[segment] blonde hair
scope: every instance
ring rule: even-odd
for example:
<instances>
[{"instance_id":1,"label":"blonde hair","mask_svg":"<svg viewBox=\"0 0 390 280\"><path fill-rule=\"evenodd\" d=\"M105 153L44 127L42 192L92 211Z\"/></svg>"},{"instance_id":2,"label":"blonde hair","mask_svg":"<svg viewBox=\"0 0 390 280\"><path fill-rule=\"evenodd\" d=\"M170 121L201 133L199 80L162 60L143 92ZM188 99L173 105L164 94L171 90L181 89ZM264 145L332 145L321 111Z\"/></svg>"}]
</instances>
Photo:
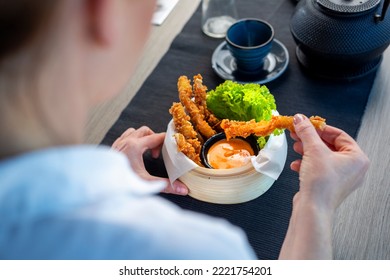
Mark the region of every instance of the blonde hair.
<instances>
[{"instance_id":1,"label":"blonde hair","mask_svg":"<svg viewBox=\"0 0 390 280\"><path fill-rule=\"evenodd\" d=\"M50 17L54 12L59 0L0 0L0 63L6 57L29 45L39 33L43 31L44 27L48 24Z\"/></svg>"}]
</instances>

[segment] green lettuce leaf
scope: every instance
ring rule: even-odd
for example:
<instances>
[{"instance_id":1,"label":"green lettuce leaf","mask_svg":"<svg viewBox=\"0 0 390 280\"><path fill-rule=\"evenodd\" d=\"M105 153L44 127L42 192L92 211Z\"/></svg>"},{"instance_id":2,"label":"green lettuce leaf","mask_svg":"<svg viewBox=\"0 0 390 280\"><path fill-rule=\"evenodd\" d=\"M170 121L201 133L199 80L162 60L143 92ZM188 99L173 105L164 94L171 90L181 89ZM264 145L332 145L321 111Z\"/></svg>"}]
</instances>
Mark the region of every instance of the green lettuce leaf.
<instances>
[{"instance_id":1,"label":"green lettuce leaf","mask_svg":"<svg viewBox=\"0 0 390 280\"><path fill-rule=\"evenodd\" d=\"M219 119L227 119L241 121L248 121L254 119L257 121L271 119L272 113L276 108L275 100L274 97L266 86L257 84L241 84L231 81L226 81L214 90L209 91L207 97L207 106Z\"/></svg>"},{"instance_id":2,"label":"green lettuce leaf","mask_svg":"<svg viewBox=\"0 0 390 280\"><path fill-rule=\"evenodd\" d=\"M239 121L248 121L254 119L257 121L264 120L270 120L274 111L276 110L276 105L274 97L266 86L257 84L241 84L231 81L226 81L214 90L209 91L207 95L207 105L214 115L220 119L227 119ZM269 137L258 137L257 141L260 148L264 147ZM282 132L278 130L274 132L276 135Z\"/></svg>"}]
</instances>

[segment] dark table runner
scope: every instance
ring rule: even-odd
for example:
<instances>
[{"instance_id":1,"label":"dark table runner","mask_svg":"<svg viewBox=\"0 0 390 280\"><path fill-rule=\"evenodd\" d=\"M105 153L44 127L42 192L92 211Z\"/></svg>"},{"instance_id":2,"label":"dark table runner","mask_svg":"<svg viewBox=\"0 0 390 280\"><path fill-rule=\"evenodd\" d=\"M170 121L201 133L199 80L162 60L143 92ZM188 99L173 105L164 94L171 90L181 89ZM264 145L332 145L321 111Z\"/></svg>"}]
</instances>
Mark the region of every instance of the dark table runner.
<instances>
[{"instance_id":1,"label":"dark table runner","mask_svg":"<svg viewBox=\"0 0 390 280\"><path fill-rule=\"evenodd\" d=\"M275 37L287 47L290 57L290 62L287 70L281 77L267 85L275 97L279 112L287 116L299 112L309 115L319 115L326 118L328 124L342 128L354 137L356 136L373 82L375 72L359 80L338 82L317 79L305 74L300 67L295 57L295 45L289 29L289 23L296 1L282 0L239 0L238 11L241 18L250 17L265 19L273 25L275 30ZM171 117L168 111L173 102L178 101L177 80L180 75L192 76L199 73L203 75L205 84L211 89L223 82L211 69L211 57L214 50L222 41L205 36L200 30L200 9L198 9L175 40L156 68L104 138L102 144L109 145L127 128L147 125L157 132L165 131ZM184 208L214 216L225 218L245 231L259 259L277 259L288 225L291 212L292 198L299 188L298 175L289 169L289 165L297 156L292 149L292 141L288 138L289 148L286 166L281 176L265 194L250 202L233 205L219 205L206 203L187 197L168 195L162 196ZM167 176L162 159L153 160L147 154L144 159L149 172L159 176Z\"/></svg>"}]
</instances>

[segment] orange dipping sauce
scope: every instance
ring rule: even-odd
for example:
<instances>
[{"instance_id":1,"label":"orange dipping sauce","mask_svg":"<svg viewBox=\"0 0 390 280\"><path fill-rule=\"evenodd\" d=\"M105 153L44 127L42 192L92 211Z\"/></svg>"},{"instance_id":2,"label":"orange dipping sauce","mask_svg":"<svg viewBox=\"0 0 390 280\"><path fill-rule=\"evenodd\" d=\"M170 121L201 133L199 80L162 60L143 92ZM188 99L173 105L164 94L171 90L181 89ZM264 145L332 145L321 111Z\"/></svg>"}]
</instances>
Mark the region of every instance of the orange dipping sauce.
<instances>
[{"instance_id":1,"label":"orange dipping sauce","mask_svg":"<svg viewBox=\"0 0 390 280\"><path fill-rule=\"evenodd\" d=\"M209 165L216 169L228 169L242 166L246 164L250 161L250 156L254 155L254 152L250 144L246 141L242 139L237 138L233 138L228 141L225 138L213 144L208 151L207 158Z\"/></svg>"}]
</instances>

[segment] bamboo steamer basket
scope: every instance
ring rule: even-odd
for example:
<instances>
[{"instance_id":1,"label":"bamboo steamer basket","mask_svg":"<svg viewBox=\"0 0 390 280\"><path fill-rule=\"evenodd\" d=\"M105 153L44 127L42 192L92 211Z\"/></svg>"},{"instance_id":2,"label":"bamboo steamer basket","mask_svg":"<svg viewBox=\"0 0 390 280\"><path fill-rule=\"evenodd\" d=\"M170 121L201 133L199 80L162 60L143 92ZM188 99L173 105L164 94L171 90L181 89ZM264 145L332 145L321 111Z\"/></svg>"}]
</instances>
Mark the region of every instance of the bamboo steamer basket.
<instances>
[{"instance_id":1,"label":"bamboo steamer basket","mask_svg":"<svg viewBox=\"0 0 390 280\"><path fill-rule=\"evenodd\" d=\"M198 167L188 172L179 178L189 189L189 195L194 198L202 201L220 204L233 204L246 202L255 199L264 193L272 186L275 181L274 179L256 171L250 162L249 163L241 167L229 169L211 169L202 167Z\"/></svg>"},{"instance_id":2,"label":"bamboo steamer basket","mask_svg":"<svg viewBox=\"0 0 390 280\"><path fill-rule=\"evenodd\" d=\"M171 181L178 179L188 186L189 192L189 196L202 201L219 204L232 204L243 203L255 199L265 193L274 183L278 175L274 178L256 170L252 162L240 167L228 169L215 169L198 166L183 154L177 151L177 147L173 136L175 132L172 120L168 126L165 142L162 151L164 161ZM271 169L274 164L279 172L282 170L287 156L287 144L284 132L283 135L276 137L272 134L267 142L270 144L268 151L272 150L273 156L277 155L279 159L278 163L272 162L266 167ZM180 172L180 169L189 169L185 172Z\"/></svg>"}]
</instances>

